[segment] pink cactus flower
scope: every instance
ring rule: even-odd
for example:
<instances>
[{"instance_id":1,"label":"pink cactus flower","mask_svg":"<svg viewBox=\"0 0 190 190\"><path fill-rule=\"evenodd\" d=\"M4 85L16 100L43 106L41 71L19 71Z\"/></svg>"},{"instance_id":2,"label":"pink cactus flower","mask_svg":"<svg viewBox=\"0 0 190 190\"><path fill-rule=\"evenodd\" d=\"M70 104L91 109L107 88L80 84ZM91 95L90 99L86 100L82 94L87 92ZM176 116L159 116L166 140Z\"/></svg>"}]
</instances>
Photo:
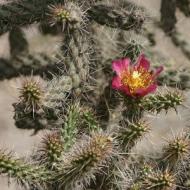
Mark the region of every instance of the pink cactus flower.
<instances>
[{"instance_id":1,"label":"pink cactus flower","mask_svg":"<svg viewBox=\"0 0 190 190\"><path fill-rule=\"evenodd\" d=\"M144 55L143 54L139 56L139 57L136 64L132 65L130 59L127 58L114 61L113 61L112 65L112 69L116 72L116 76L113 78L112 83L112 88L122 92L128 96L136 98L143 97L148 94L154 92L157 88L157 84L156 79L158 75L162 72L163 68L162 66L153 71L150 70L150 62L146 59Z\"/></svg>"}]
</instances>

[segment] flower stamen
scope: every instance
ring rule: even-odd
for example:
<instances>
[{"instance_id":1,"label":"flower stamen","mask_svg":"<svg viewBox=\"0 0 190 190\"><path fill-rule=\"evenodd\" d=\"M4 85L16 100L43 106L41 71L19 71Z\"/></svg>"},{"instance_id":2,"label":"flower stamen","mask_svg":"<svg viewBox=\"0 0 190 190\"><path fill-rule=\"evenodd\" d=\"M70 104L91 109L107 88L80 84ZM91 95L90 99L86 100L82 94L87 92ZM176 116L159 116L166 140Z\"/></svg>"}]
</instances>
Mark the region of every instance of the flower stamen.
<instances>
[{"instance_id":1,"label":"flower stamen","mask_svg":"<svg viewBox=\"0 0 190 190\"><path fill-rule=\"evenodd\" d=\"M133 70L129 72L126 72L126 71L123 73L121 78L122 84L128 86L131 94L132 94L137 90L139 89L148 87L151 83L152 85L152 81L150 72L145 70L144 68L140 68L139 70Z\"/></svg>"}]
</instances>

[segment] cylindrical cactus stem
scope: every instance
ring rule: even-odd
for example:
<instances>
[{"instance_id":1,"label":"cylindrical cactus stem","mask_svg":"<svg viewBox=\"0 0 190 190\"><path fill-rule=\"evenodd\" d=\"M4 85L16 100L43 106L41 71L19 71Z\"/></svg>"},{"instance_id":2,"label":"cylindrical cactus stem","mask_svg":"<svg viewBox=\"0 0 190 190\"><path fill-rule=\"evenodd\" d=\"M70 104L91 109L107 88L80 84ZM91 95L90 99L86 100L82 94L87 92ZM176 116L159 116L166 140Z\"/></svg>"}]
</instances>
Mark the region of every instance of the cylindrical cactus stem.
<instances>
[{"instance_id":1,"label":"cylindrical cactus stem","mask_svg":"<svg viewBox=\"0 0 190 190\"><path fill-rule=\"evenodd\" d=\"M141 186L138 182L136 183L135 183L131 186L129 190L141 190Z\"/></svg>"},{"instance_id":2,"label":"cylindrical cactus stem","mask_svg":"<svg viewBox=\"0 0 190 190\"><path fill-rule=\"evenodd\" d=\"M20 0L15 2L3 3L0 7L0 17L4 19L0 22L0 35L10 30L15 26L22 26L42 21L48 21L49 19L54 23L55 21L59 23L66 19L70 19L72 13L68 14L67 10L62 11L62 6L64 7L68 4L73 4L77 1L72 2L68 0L66 1L64 0L64 5L58 3L63 3L63 1L57 0L51 1L53 0L46 0L44 3L44 0L40 0L35 2L23 1ZM93 5L95 1L92 0L84 2L78 1L78 2L84 5L82 6L89 8L88 13L92 23L95 19L95 21L101 24L105 24L110 27L119 28L126 30L135 29L141 28L144 21L144 17L142 13L139 14L138 10L127 12L124 10L121 11L121 8L115 10L109 6L105 8L101 8L103 5L99 7ZM79 10L77 13L75 10L74 19L72 22L76 22L76 20L80 19ZM75 9L71 5L71 10ZM53 14L53 19L52 17Z\"/></svg>"},{"instance_id":3,"label":"cylindrical cactus stem","mask_svg":"<svg viewBox=\"0 0 190 190\"><path fill-rule=\"evenodd\" d=\"M175 186L175 176L166 169L167 170L161 171L155 171L151 173L152 174L146 176L143 180L141 185L141 189L154 190L173 190Z\"/></svg>"},{"instance_id":4,"label":"cylindrical cactus stem","mask_svg":"<svg viewBox=\"0 0 190 190\"><path fill-rule=\"evenodd\" d=\"M143 115L143 111L145 111L141 108L142 107L138 105L140 105L142 101L141 98L137 98L127 97L128 96L124 97L124 103L125 109L122 114L123 114L124 119L131 122L137 122L141 119Z\"/></svg>"},{"instance_id":5,"label":"cylindrical cactus stem","mask_svg":"<svg viewBox=\"0 0 190 190\"><path fill-rule=\"evenodd\" d=\"M49 18L49 22L51 26L53 26L57 24L61 24L62 26L62 28L64 28L64 24L68 21L70 20L70 14L69 10L66 9L64 5L60 4L56 4L58 5L51 5L49 6L49 10L47 14Z\"/></svg>"},{"instance_id":6,"label":"cylindrical cactus stem","mask_svg":"<svg viewBox=\"0 0 190 190\"><path fill-rule=\"evenodd\" d=\"M176 0L176 5L184 14L184 15L188 17L189 15L190 17L190 4L189 0Z\"/></svg>"},{"instance_id":7,"label":"cylindrical cactus stem","mask_svg":"<svg viewBox=\"0 0 190 190\"><path fill-rule=\"evenodd\" d=\"M177 106L182 105L183 99L184 101L182 94L178 92L177 91L175 92L169 92L165 94L161 95L163 94L152 95L147 97L143 99L139 105L144 111L149 111L158 113L162 111L163 110L167 111L172 108L176 110L177 110Z\"/></svg>"},{"instance_id":8,"label":"cylindrical cactus stem","mask_svg":"<svg viewBox=\"0 0 190 190\"><path fill-rule=\"evenodd\" d=\"M15 27L10 31L9 35L10 51L12 59L14 59L14 58L19 56L20 55L24 55L29 53L29 49L27 39L26 41L25 35L21 28L17 27Z\"/></svg>"},{"instance_id":9,"label":"cylindrical cactus stem","mask_svg":"<svg viewBox=\"0 0 190 190\"><path fill-rule=\"evenodd\" d=\"M52 126L55 128L59 126L58 119L59 118L55 115L54 110L46 108L44 109L39 109L38 111L34 112L25 112L25 106L20 103L19 104L15 103L14 102L13 106L15 110L14 118L15 120L15 124L18 128L23 129L34 129L34 134L36 134L39 130L44 129L52 128Z\"/></svg>"},{"instance_id":10,"label":"cylindrical cactus stem","mask_svg":"<svg viewBox=\"0 0 190 190\"><path fill-rule=\"evenodd\" d=\"M83 83L87 80L89 72L89 56L90 52L89 41L89 35L85 32L87 28L83 29L85 26L87 20L85 7L78 5L76 2L66 1L64 3L59 5L50 7L50 16L56 24L60 21L63 26L63 37L61 49L62 59L64 61L65 71L66 75L70 77L72 81L72 87L73 91L77 91L77 94L80 94L82 92L81 87L81 83Z\"/></svg>"},{"instance_id":11,"label":"cylindrical cactus stem","mask_svg":"<svg viewBox=\"0 0 190 190\"><path fill-rule=\"evenodd\" d=\"M25 80L21 88L20 87L19 101L18 103L14 103L13 106L15 111L14 120L15 118L15 123L18 128L29 129L35 129L35 133L39 130L44 128L48 128L51 124L55 124L58 119L56 115L54 110L46 105L46 95L45 90L48 88L45 88L45 82L39 79L30 78Z\"/></svg>"},{"instance_id":12,"label":"cylindrical cactus stem","mask_svg":"<svg viewBox=\"0 0 190 190\"><path fill-rule=\"evenodd\" d=\"M176 0L162 0L161 3L161 10L160 8L161 14L161 22L164 32L165 32L169 35L171 35L173 30L175 29L175 25L177 21L176 16Z\"/></svg>"},{"instance_id":13,"label":"cylindrical cactus stem","mask_svg":"<svg viewBox=\"0 0 190 190\"><path fill-rule=\"evenodd\" d=\"M50 5L49 7L49 11L47 13L48 18L49 16L49 21L51 25L61 25L63 30L66 32L68 32L74 29L80 29L85 22L86 17L85 19L86 11L85 11L82 10L82 6L78 5L76 2L72 2L67 0L63 3ZM69 28L68 26L69 24Z\"/></svg>"},{"instance_id":14,"label":"cylindrical cactus stem","mask_svg":"<svg viewBox=\"0 0 190 190\"><path fill-rule=\"evenodd\" d=\"M143 121L140 121L136 123L129 122L125 124L125 126L120 127L118 131L116 136L118 141L122 147L122 148L125 152L130 150L144 135L150 131L150 129L148 125Z\"/></svg>"},{"instance_id":15,"label":"cylindrical cactus stem","mask_svg":"<svg viewBox=\"0 0 190 190\"><path fill-rule=\"evenodd\" d=\"M109 164L110 159L111 159L114 153L114 142L110 135L105 134L93 133L92 136L85 139L75 145L74 148L63 157L63 161L60 166L57 177L56 175L54 179L58 182L59 182L61 188L65 189L73 188L74 190L74 187L80 186L84 187L90 184L91 180L95 181L96 177L95 177L98 172L101 172L102 168Z\"/></svg>"},{"instance_id":16,"label":"cylindrical cactus stem","mask_svg":"<svg viewBox=\"0 0 190 190\"><path fill-rule=\"evenodd\" d=\"M44 94L44 90L42 86L39 81L38 81L34 79L30 78L31 79L26 79L23 84L21 88L20 89L20 94L19 99L20 97L20 102L24 105L25 105L26 112L30 112L31 111L35 112L37 110L42 106L42 102Z\"/></svg>"},{"instance_id":17,"label":"cylindrical cactus stem","mask_svg":"<svg viewBox=\"0 0 190 190\"><path fill-rule=\"evenodd\" d=\"M126 160L125 163L120 166L120 170L119 171L118 176L120 176L120 182L122 189L133 190L142 190L142 184L143 180L153 172L154 166L152 162L148 163L138 159L139 160Z\"/></svg>"},{"instance_id":18,"label":"cylindrical cactus stem","mask_svg":"<svg viewBox=\"0 0 190 190\"><path fill-rule=\"evenodd\" d=\"M164 164L171 169L176 169L176 166L177 168L179 162L182 163L183 161L187 161L190 151L190 143L189 136L186 134L182 134L182 135L178 137L178 136L176 137L172 140L168 140L167 144L164 146L163 150L163 154L160 160L161 160L162 163L163 161L162 165Z\"/></svg>"},{"instance_id":19,"label":"cylindrical cactus stem","mask_svg":"<svg viewBox=\"0 0 190 190\"><path fill-rule=\"evenodd\" d=\"M89 134L93 132L93 131L97 131L99 129L99 125L97 116L95 115L95 111L89 107L85 106L83 106L81 107L80 118L80 123L78 127L79 127L80 133L84 133Z\"/></svg>"},{"instance_id":20,"label":"cylindrical cactus stem","mask_svg":"<svg viewBox=\"0 0 190 190\"><path fill-rule=\"evenodd\" d=\"M43 105L48 108L53 109L56 114L57 115L58 115L62 114L63 110L67 108L69 103L69 99L68 97L73 87L72 81L71 77L63 75L64 76L57 77L59 76L54 76L52 80L47 83L46 89L44 94L44 98Z\"/></svg>"},{"instance_id":21,"label":"cylindrical cactus stem","mask_svg":"<svg viewBox=\"0 0 190 190\"><path fill-rule=\"evenodd\" d=\"M2 34L10 30L15 26L22 26L31 24L35 22L39 22L45 19L46 18L45 15L47 9L47 5L51 4L52 2L52 0L46 0L46 2L43 1L45 0L40 0L35 2L30 1L26 1L18 0L19 1L9 2L2 2L2 4L0 6L0 17L3 18L0 23L0 34ZM58 0L54 1L55 2Z\"/></svg>"},{"instance_id":22,"label":"cylindrical cactus stem","mask_svg":"<svg viewBox=\"0 0 190 190\"><path fill-rule=\"evenodd\" d=\"M6 175L10 178L16 179L19 185L20 184L21 186L25 186L25 188L32 187L42 187L48 184L51 180L51 175L50 171L46 170L43 166L36 166L29 164L28 164L21 160L13 158L13 156L2 151L0 151L0 174L2 175Z\"/></svg>"},{"instance_id":23,"label":"cylindrical cactus stem","mask_svg":"<svg viewBox=\"0 0 190 190\"><path fill-rule=\"evenodd\" d=\"M131 61L134 62L136 61L138 57L143 51L145 49L144 44L145 44L143 39L138 35L137 35L132 34L132 37L130 39L126 39L125 35L126 35L124 31L122 31L119 33L118 40L118 45L121 50L122 54L122 57L126 58L126 57L130 58Z\"/></svg>"},{"instance_id":24,"label":"cylindrical cactus stem","mask_svg":"<svg viewBox=\"0 0 190 190\"><path fill-rule=\"evenodd\" d=\"M133 9L133 11L127 11L122 9L121 7L117 8L115 7L102 4L99 4L94 6L88 11L90 18L91 19L95 21L99 24L109 26L107 27L118 28L124 30L130 30L134 29L138 30L141 29L143 24L144 24L145 18L144 12L136 9Z\"/></svg>"},{"instance_id":25,"label":"cylindrical cactus stem","mask_svg":"<svg viewBox=\"0 0 190 190\"><path fill-rule=\"evenodd\" d=\"M45 165L46 167L50 169L54 169L59 161L63 151L64 151L63 144L63 142L61 138L59 133L57 132L56 132L49 134L45 135L41 143L41 145L39 149L37 151L35 158L35 160L39 161L40 163Z\"/></svg>"},{"instance_id":26,"label":"cylindrical cactus stem","mask_svg":"<svg viewBox=\"0 0 190 190\"><path fill-rule=\"evenodd\" d=\"M139 55L141 54L143 48L141 43L140 45L137 41L133 40L132 40L127 44L126 49L124 49L123 53L123 57L129 57L132 61L136 60Z\"/></svg>"},{"instance_id":27,"label":"cylindrical cactus stem","mask_svg":"<svg viewBox=\"0 0 190 190\"><path fill-rule=\"evenodd\" d=\"M159 85L171 87L176 88L176 87L180 89L181 90L189 89L190 87L190 72L189 68L183 67L185 68L177 69L170 63L166 64L165 64L164 68L164 72L160 75L158 77L158 81ZM184 43L187 48L187 43L186 45L184 41L182 43L183 45ZM157 63L156 65L155 63L155 67L158 67ZM174 37L174 35L171 36Z\"/></svg>"},{"instance_id":28,"label":"cylindrical cactus stem","mask_svg":"<svg viewBox=\"0 0 190 190\"><path fill-rule=\"evenodd\" d=\"M64 150L67 151L74 143L75 142L78 131L78 126L80 118L80 108L79 103L76 103L72 105L68 108L64 121L65 120L63 127L61 129L61 136L62 140L64 143Z\"/></svg>"}]
</instances>

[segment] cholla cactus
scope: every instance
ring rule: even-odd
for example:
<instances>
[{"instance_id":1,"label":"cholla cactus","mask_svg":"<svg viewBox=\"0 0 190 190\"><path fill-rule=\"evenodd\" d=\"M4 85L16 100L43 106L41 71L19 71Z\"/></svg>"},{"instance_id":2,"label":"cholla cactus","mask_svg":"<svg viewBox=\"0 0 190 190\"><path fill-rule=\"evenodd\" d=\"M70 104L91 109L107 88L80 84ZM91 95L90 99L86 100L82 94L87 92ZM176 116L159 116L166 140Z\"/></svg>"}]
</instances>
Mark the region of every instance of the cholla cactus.
<instances>
[{"instance_id":1,"label":"cholla cactus","mask_svg":"<svg viewBox=\"0 0 190 190\"><path fill-rule=\"evenodd\" d=\"M26 79L23 84L21 88L20 89L20 94L19 99L20 97L20 103L24 105L26 109L26 111L32 111L34 112L40 108L42 104L43 94L44 96L44 91L42 86L39 81L38 83L37 80L30 79Z\"/></svg>"},{"instance_id":2,"label":"cholla cactus","mask_svg":"<svg viewBox=\"0 0 190 190\"><path fill-rule=\"evenodd\" d=\"M90 184L91 180L95 180L95 175L99 172L103 171L104 166L109 165L109 163L112 156L113 158L114 152L114 143L112 137L108 135L104 134L92 134L92 137L88 138L86 142L82 141L82 142L76 145L76 147L63 157L63 164L61 168L59 168L59 172L55 179L59 182L60 182L60 188L66 189L71 188L75 189L77 186L81 186L84 188L85 186Z\"/></svg>"},{"instance_id":3,"label":"cholla cactus","mask_svg":"<svg viewBox=\"0 0 190 190\"><path fill-rule=\"evenodd\" d=\"M68 1L63 4L51 5L49 7L49 13L47 14L49 17L49 21L52 26L57 24L61 24L63 29L66 24L68 24L73 28L80 28L85 22L85 11L84 13L80 6L72 2Z\"/></svg>"},{"instance_id":4,"label":"cholla cactus","mask_svg":"<svg viewBox=\"0 0 190 190\"><path fill-rule=\"evenodd\" d=\"M180 174L183 163L188 169L189 157L189 136L187 131L183 136L178 135L166 144L156 158L150 155L142 156L133 153L136 145L144 138L147 133L151 134L152 126L143 118L146 112L154 112L156 116L163 111L169 112L171 108L175 109L177 114L177 107L184 104L183 92L163 89L163 93L157 92L160 84L164 86L164 80L171 73L162 65L158 65L154 68L146 55L150 46L144 47L140 41L129 40L125 45L125 38L131 39L132 30L140 36L144 30L145 16L144 11L135 7L131 8L131 4L121 0L102 1L94 0L85 1L73 0L69 1L49 0L21 0L0 5L0 33L4 33L16 26L19 33L18 37L26 42L20 51L14 51L16 45L10 42L12 54L11 58L8 62L13 72L6 77L17 76L22 70L24 75L28 75L28 68L34 68L34 73L42 76L45 69L45 76L39 83L35 77L25 81L19 92L19 101L13 104L15 113L14 117L17 127L38 130L47 129L48 133L44 136L28 162L21 159L16 159L5 151L0 151L0 174L14 179L27 190L111 190L177 190L188 185L188 180ZM27 41L20 27L37 22L41 22L56 32L62 40L60 46L52 58L50 54L46 55L40 54L31 55L27 46L24 50ZM174 86L170 77L168 85ZM14 37L14 29L11 34L10 39ZM19 63L15 67L13 63ZM19 56L15 55L19 52Z\"/></svg>"},{"instance_id":5,"label":"cholla cactus","mask_svg":"<svg viewBox=\"0 0 190 190\"><path fill-rule=\"evenodd\" d=\"M61 140L61 136L56 132L54 133L45 135L45 136L42 141L39 149L36 155L36 157L35 159L39 161L42 164L46 165L47 169L48 168L50 167L51 169L55 167L59 160L61 156L63 151L64 151L63 141Z\"/></svg>"},{"instance_id":6,"label":"cholla cactus","mask_svg":"<svg viewBox=\"0 0 190 190\"><path fill-rule=\"evenodd\" d=\"M179 163L177 162L184 162L188 160L189 154L189 150L190 146L189 137L187 134L182 134L180 137L180 135L174 138L173 140L167 142L169 143L164 147L163 152L162 162L163 161L169 166L167 167L175 168Z\"/></svg>"},{"instance_id":7,"label":"cholla cactus","mask_svg":"<svg viewBox=\"0 0 190 190\"><path fill-rule=\"evenodd\" d=\"M24 161L12 158L12 155L8 153L8 154L2 151L1 150L0 157L0 168L1 166L0 172L1 174L5 174L10 178L15 178L18 183L26 188L33 187L41 187L45 185L47 181L49 181L51 177L50 172L43 167L39 166L32 165L30 164L26 164Z\"/></svg>"},{"instance_id":8,"label":"cholla cactus","mask_svg":"<svg viewBox=\"0 0 190 190\"><path fill-rule=\"evenodd\" d=\"M57 23L66 21L70 20L70 13L63 5L59 4L58 5L54 5L50 6L50 15L53 20L54 18L54 23L52 20L52 24L56 25L55 24Z\"/></svg>"},{"instance_id":9,"label":"cholla cactus","mask_svg":"<svg viewBox=\"0 0 190 190\"><path fill-rule=\"evenodd\" d=\"M154 173L147 176L143 181L143 183L141 187L143 189L161 190L170 190L174 189L175 185L175 176L168 171L166 170L162 172L160 171L158 171Z\"/></svg>"},{"instance_id":10,"label":"cholla cactus","mask_svg":"<svg viewBox=\"0 0 190 190\"><path fill-rule=\"evenodd\" d=\"M165 94L159 94L155 96L151 96L147 97L143 103L141 105L145 110L159 113L161 110L165 110L166 112L170 109L172 108L176 110L176 106L177 106L181 105L184 100L183 96L182 95L179 91L175 91L172 93L173 92L169 92Z\"/></svg>"},{"instance_id":11,"label":"cholla cactus","mask_svg":"<svg viewBox=\"0 0 190 190\"><path fill-rule=\"evenodd\" d=\"M148 125L144 122L133 123L129 122L128 122L120 128L119 129L117 133L117 138L119 142L120 145L124 147L123 148L126 152L126 150L130 150L140 138L144 137L144 136L150 129Z\"/></svg>"}]
</instances>

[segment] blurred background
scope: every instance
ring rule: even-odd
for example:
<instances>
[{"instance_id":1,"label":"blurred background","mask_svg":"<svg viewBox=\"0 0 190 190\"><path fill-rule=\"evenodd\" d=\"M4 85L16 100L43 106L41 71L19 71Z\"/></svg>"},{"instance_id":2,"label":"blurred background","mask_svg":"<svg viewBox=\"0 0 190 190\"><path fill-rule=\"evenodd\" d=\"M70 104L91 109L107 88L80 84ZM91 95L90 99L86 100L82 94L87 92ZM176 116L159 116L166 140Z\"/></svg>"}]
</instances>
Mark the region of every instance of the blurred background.
<instances>
[{"instance_id":1,"label":"blurred background","mask_svg":"<svg viewBox=\"0 0 190 190\"><path fill-rule=\"evenodd\" d=\"M28 27L24 27L20 29L17 28L10 32L4 33L0 36L0 117L0 146L3 150L7 148L16 152L20 157L25 156L30 157L30 152L37 146L40 139L45 131L41 131L34 136L32 130L17 129L14 124L12 103L17 102L18 96L18 89L21 82L21 77L19 73L15 74L14 69L10 65L14 63L16 68L23 67L24 59L14 59L15 53L28 51L32 55L38 55L31 62L31 64L38 65L38 61L44 62L44 69L47 69L46 64L46 57L43 55L51 55L52 59L53 59L61 43L61 36L45 33L45 29L37 24L33 24ZM180 0L184 5L184 7L180 5L172 9L173 0L164 3L159 0L130 0L135 6L144 8L147 13L147 21L146 25L148 37L152 44L150 50L156 52L175 68L177 70L181 70L184 68L190 69L190 6L190 2L185 0ZM188 98L189 91L187 87L184 93L186 96L186 108L183 107L179 108L179 113L177 114L173 111L169 112L167 117L165 113L161 113L157 118L153 115L147 115L147 117L154 127L151 135L138 144L135 151L140 152L146 150L146 154L156 148L161 148L162 139L166 138L178 132L183 128L188 125L189 117L187 109L190 104ZM7 178L0 177L0 190L17 190L19 189L14 183L10 185L7 181ZM25 46L19 46L21 38L19 35L21 29L25 36L24 42ZM24 65L24 69L26 69L28 73L32 73L30 66ZM0 0L1 4L5 3L8 1ZM162 28L160 25L160 20L163 23ZM11 45L13 41L17 46ZM160 59L160 64L162 64L162 59ZM18 32L18 36L14 35ZM26 64L30 64L29 60ZM25 59L30 60L30 57Z\"/></svg>"}]
</instances>

